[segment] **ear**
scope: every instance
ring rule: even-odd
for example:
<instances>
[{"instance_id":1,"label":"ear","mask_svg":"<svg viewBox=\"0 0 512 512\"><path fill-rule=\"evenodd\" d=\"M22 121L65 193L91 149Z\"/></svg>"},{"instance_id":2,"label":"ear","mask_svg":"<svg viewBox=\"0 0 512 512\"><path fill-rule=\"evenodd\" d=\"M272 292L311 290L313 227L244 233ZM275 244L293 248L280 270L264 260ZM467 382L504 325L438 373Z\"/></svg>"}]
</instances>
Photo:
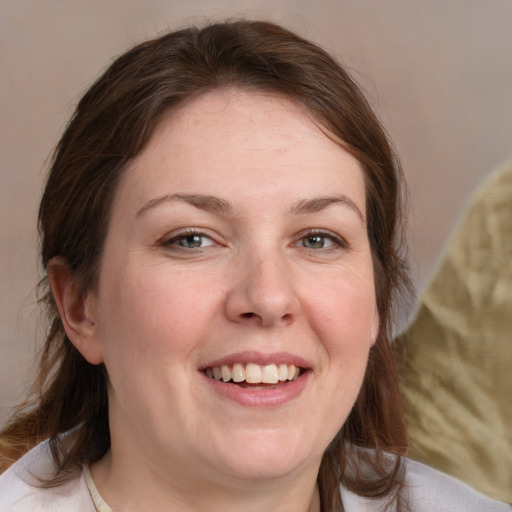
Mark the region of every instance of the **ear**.
<instances>
[{"instance_id":1,"label":"ear","mask_svg":"<svg viewBox=\"0 0 512 512\"><path fill-rule=\"evenodd\" d=\"M69 339L77 349L90 364L98 364L104 361L98 337L94 313L94 301L90 295L80 293L74 282L72 274L68 264L64 258L58 256L53 258L48 262L47 269L50 284L65 331Z\"/></svg>"},{"instance_id":2,"label":"ear","mask_svg":"<svg viewBox=\"0 0 512 512\"><path fill-rule=\"evenodd\" d=\"M375 310L370 331L370 347L373 347L377 340L380 329L380 318L376 307Z\"/></svg>"}]
</instances>

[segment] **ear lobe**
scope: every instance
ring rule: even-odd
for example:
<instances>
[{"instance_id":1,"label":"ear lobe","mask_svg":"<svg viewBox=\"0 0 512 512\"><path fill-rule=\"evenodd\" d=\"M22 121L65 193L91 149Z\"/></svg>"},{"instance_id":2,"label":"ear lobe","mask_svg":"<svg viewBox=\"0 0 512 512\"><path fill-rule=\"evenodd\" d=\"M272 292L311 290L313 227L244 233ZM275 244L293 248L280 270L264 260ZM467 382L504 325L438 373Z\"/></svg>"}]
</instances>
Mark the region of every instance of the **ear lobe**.
<instances>
[{"instance_id":1,"label":"ear lobe","mask_svg":"<svg viewBox=\"0 0 512 512\"><path fill-rule=\"evenodd\" d=\"M373 316L371 328L370 333L370 347L373 347L377 340L380 329L380 318L376 307L375 309L374 316Z\"/></svg>"},{"instance_id":2,"label":"ear lobe","mask_svg":"<svg viewBox=\"0 0 512 512\"><path fill-rule=\"evenodd\" d=\"M98 339L92 298L85 294L81 294L75 285L71 271L67 262L64 258L58 256L53 258L48 262L47 269L50 284L65 331L69 339L88 362L92 364L100 364L103 360L100 343Z\"/></svg>"}]
</instances>

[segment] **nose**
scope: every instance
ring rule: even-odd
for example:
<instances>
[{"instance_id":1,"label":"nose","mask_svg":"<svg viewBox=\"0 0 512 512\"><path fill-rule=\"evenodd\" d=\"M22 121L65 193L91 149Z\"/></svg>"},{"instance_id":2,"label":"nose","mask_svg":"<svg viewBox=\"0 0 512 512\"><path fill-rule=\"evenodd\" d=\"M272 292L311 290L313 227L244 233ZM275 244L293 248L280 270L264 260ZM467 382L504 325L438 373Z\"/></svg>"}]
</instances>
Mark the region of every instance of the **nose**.
<instances>
[{"instance_id":1,"label":"nose","mask_svg":"<svg viewBox=\"0 0 512 512\"><path fill-rule=\"evenodd\" d=\"M229 290L226 303L226 315L232 321L239 323L253 324L266 327L289 324L293 321L300 311L300 302L296 293L294 279L289 265L283 255L260 255L252 253L249 257L239 261L237 266L231 270L232 285Z\"/></svg>"}]
</instances>

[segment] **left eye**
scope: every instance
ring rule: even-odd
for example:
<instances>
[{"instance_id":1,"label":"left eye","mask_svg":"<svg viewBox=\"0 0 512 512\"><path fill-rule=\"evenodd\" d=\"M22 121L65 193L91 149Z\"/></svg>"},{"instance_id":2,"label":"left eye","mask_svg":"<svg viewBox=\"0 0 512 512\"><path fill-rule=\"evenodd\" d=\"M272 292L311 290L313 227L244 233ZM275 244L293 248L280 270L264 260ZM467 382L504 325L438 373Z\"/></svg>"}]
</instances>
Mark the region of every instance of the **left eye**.
<instances>
[{"instance_id":1,"label":"left eye","mask_svg":"<svg viewBox=\"0 0 512 512\"><path fill-rule=\"evenodd\" d=\"M329 236L321 234L309 234L309 235L302 237L299 243L304 247L310 249L321 249L333 246L336 242Z\"/></svg>"}]
</instances>

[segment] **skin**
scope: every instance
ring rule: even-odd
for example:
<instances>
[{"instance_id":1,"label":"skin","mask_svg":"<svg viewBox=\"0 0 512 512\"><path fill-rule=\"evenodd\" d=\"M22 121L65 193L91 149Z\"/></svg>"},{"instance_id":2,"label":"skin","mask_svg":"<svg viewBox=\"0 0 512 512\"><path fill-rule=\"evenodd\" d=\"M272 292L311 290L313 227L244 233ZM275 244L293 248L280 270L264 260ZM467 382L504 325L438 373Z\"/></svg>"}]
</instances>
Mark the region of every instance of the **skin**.
<instances>
[{"instance_id":1,"label":"skin","mask_svg":"<svg viewBox=\"0 0 512 512\"><path fill-rule=\"evenodd\" d=\"M378 327L371 255L366 231L364 178L358 161L332 140L294 103L277 95L221 89L204 95L168 114L156 129L147 146L127 168L116 193L100 269L98 287L83 299L75 295L66 261L56 257L49 266L50 281L69 337L91 364L105 363L110 378L109 395L112 450L91 469L99 491L114 511L274 510L279 511L319 510L316 477L324 450L347 418L361 386L370 348L376 340ZM200 370L211 362L243 351L259 356L277 353L307 361L307 375L299 392L284 400L246 405L222 395Z\"/></svg>"}]
</instances>

